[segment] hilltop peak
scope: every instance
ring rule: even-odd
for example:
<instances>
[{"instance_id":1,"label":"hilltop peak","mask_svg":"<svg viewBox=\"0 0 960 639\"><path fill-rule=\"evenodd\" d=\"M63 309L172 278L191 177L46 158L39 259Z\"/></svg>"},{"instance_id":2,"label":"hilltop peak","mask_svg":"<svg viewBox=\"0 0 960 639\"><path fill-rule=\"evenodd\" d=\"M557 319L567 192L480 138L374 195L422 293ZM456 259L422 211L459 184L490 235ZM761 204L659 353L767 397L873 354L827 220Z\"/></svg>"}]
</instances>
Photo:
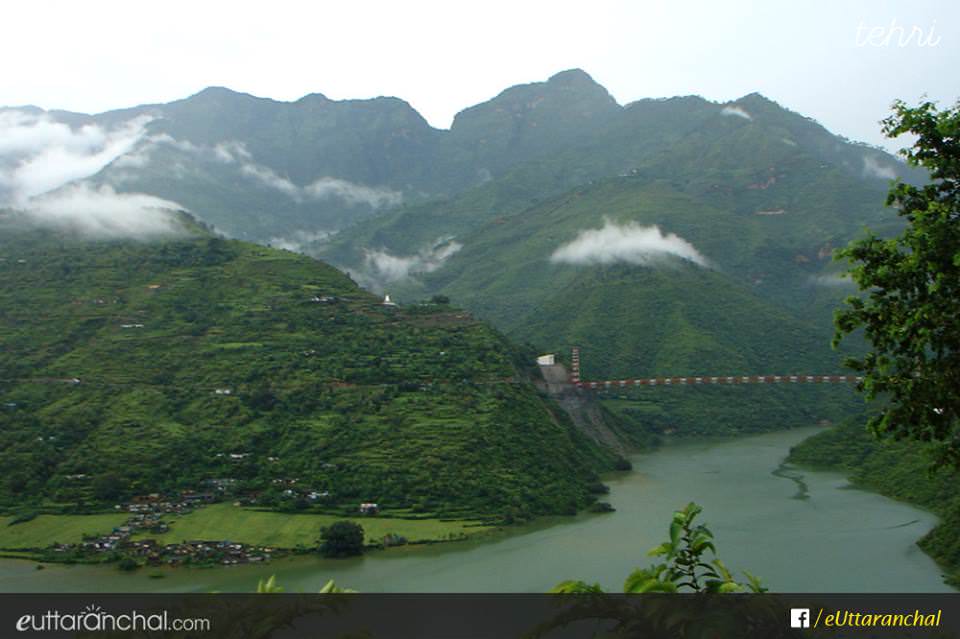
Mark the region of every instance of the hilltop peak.
<instances>
[{"instance_id":1,"label":"hilltop peak","mask_svg":"<svg viewBox=\"0 0 960 639\"><path fill-rule=\"evenodd\" d=\"M574 85L578 84L585 85L591 85L600 86L587 72L579 68L572 68L557 73L550 77L547 82L551 84Z\"/></svg>"},{"instance_id":2,"label":"hilltop peak","mask_svg":"<svg viewBox=\"0 0 960 639\"><path fill-rule=\"evenodd\" d=\"M323 103L332 101L328 97L321 93L317 92L313 92L303 96L295 101L298 103L303 103L316 102Z\"/></svg>"},{"instance_id":3,"label":"hilltop peak","mask_svg":"<svg viewBox=\"0 0 960 639\"><path fill-rule=\"evenodd\" d=\"M747 94L729 102L732 103L747 104L751 103L769 105L780 107L780 106L777 102L762 94L756 91Z\"/></svg>"},{"instance_id":4,"label":"hilltop peak","mask_svg":"<svg viewBox=\"0 0 960 639\"><path fill-rule=\"evenodd\" d=\"M220 86L208 86L189 97L195 98L220 96L225 95L235 95L236 92L226 87Z\"/></svg>"},{"instance_id":5,"label":"hilltop peak","mask_svg":"<svg viewBox=\"0 0 960 639\"><path fill-rule=\"evenodd\" d=\"M227 100L234 100L243 99L270 102L275 102L272 99L255 96L249 93L239 92L223 86L209 86L194 94L185 99L188 101L197 101L201 102Z\"/></svg>"},{"instance_id":6,"label":"hilltop peak","mask_svg":"<svg viewBox=\"0 0 960 639\"><path fill-rule=\"evenodd\" d=\"M476 118L482 114L499 113L517 113L531 110L548 105L551 110L585 112L596 112L618 108L617 103L604 87L594 81L591 76L579 68L558 72L545 81L515 85L508 88L492 99L461 111L455 118L454 128Z\"/></svg>"}]
</instances>

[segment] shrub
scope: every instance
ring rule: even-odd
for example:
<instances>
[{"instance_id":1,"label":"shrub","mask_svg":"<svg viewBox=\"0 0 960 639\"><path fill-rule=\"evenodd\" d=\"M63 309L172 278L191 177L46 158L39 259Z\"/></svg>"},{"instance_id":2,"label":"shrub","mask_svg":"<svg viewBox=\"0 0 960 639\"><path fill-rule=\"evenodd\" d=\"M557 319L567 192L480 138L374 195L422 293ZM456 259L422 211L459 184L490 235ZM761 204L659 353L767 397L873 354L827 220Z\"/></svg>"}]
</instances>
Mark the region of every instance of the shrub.
<instances>
[{"instance_id":1,"label":"shrub","mask_svg":"<svg viewBox=\"0 0 960 639\"><path fill-rule=\"evenodd\" d=\"M364 547L364 529L353 521L338 521L327 527L321 529L321 537L318 549L321 555L327 558L342 558L362 554Z\"/></svg>"}]
</instances>

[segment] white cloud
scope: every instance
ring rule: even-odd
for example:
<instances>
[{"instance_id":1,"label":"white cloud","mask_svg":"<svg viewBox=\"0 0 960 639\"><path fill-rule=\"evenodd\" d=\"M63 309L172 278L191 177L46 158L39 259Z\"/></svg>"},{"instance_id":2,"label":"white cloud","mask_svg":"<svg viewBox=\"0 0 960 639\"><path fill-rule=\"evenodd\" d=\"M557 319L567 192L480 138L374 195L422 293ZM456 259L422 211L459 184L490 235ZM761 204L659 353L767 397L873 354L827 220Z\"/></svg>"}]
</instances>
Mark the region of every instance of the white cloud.
<instances>
[{"instance_id":1,"label":"white cloud","mask_svg":"<svg viewBox=\"0 0 960 639\"><path fill-rule=\"evenodd\" d=\"M182 152L200 156L205 156L223 161L233 161L232 156L227 160L223 160L219 146L211 148L195 144L187 140L177 139L166 133L152 135L147 136L130 151L112 162L111 168L128 169L142 168L148 164L154 151L161 146L167 146L178 150Z\"/></svg>"},{"instance_id":2,"label":"white cloud","mask_svg":"<svg viewBox=\"0 0 960 639\"><path fill-rule=\"evenodd\" d=\"M300 187L287 178L278 174L271 168L254 162L251 155L241 143L234 142L229 146L221 144L215 147L214 152L221 161L239 164L241 173L258 181L265 186L280 191L295 201L334 199L338 199L350 205L362 204L375 209L385 206L396 206L402 202L402 193L385 188L368 186L333 177L321 177L305 187Z\"/></svg>"},{"instance_id":3,"label":"white cloud","mask_svg":"<svg viewBox=\"0 0 960 639\"><path fill-rule=\"evenodd\" d=\"M371 187L332 177L322 177L306 187L303 191L309 196L316 199L336 197L350 204L356 204L361 203L375 209L384 206L395 206L400 204L402 200L402 193L385 188Z\"/></svg>"},{"instance_id":4,"label":"white cloud","mask_svg":"<svg viewBox=\"0 0 960 639\"><path fill-rule=\"evenodd\" d=\"M401 256L393 255L385 250L365 250L364 263L366 269L365 278L384 283L399 281L418 273L427 273L437 270L444 262L461 249L463 245L449 237L443 237L438 239L429 246L422 249L415 255Z\"/></svg>"},{"instance_id":5,"label":"white cloud","mask_svg":"<svg viewBox=\"0 0 960 639\"><path fill-rule=\"evenodd\" d=\"M894 179L898 176L893 166L881 164L875 157L866 154L863 158L863 174L868 177L872 177L886 179Z\"/></svg>"},{"instance_id":6,"label":"white cloud","mask_svg":"<svg viewBox=\"0 0 960 639\"><path fill-rule=\"evenodd\" d=\"M96 125L85 125L75 129L44 114L34 114L17 111L0 112L0 205L21 207L33 198L75 181L90 177L118 158L130 152L145 134L147 124L153 119L148 116L140 116L112 129L105 129Z\"/></svg>"},{"instance_id":7,"label":"white cloud","mask_svg":"<svg viewBox=\"0 0 960 639\"><path fill-rule=\"evenodd\" d=\"M745 110L739 106L731 105L727 105L721 110L721 114L727 116L733 116L742 118L748 120L753 120L752 116Z\"/></svg>"},{"instance_id":8,"label":"white cloud","mask_svg":"<svg viewBox=\"0 0 960 639\"><path fill-rule=\"evenodd\" d=\"M330 231L312 231L298 230L290 236L284 237L273 237L267 242L271 246L296 252L305 252L309 245L327 238L334 234Z\"/></svg>"},{"instance_id":9,"label":"white cloud","mask_svg":"<svg viewBox=\"0 0 960 639\"><path fill-rule=\"evenodd\" d=\"M226 141L217 144L214 148L215 155L218 160L225 163L231 163L243 160L252 160L252 156L243 143L238 141Z\"/></svg>"},{"instance_id":10,"label":"white cloud","mask_svg":"<svg viewBox=\"0 0 960 639\"><path fill-rule=\"evenodd\" d=\"M121 168L143 166L146 162L146 156L159 144L164 144L226 164L236 164L242 174L269 188L279 191L294 201L338 199L350 205L363 204L375 209L387 206L396 206L404 200L401 192L382 187L368 186L333 177L322 177L302 188L266 165L256 163L244 143L236 140L228 140L211 147L199 146L185 140L177 140L165 134L150 136L143 146L114 164Z\"/></svg>"},{"instance_id":11,"label":"white cloud","mask_svg":"<svg viewBox=\"0 0 960 639\"><path fill-rule=\"evenodd\" d=\"M148 138L149 141L155 144L165 144L179 149L185 152L194 153L202 152L205 149L187 140L179 140L166 133L160 133L162 134L153 135Z\"/></svg>"},{"instance_id":12,"label":"white cloud","mask_svg":"<svg viewBox=\"0 0 960 639\"><path fill-rule=\"evenodd\" d=\"M646 265L652 264L669 256L675 256L705 267L709 266L708 261L686 240L672 233L664 235L658 226L641 226L633 222L621 225L606 219L603 228L582 230L574 240L556 249L549 259L554 262L581 265L609 264L619 262Z\"/></svg>"},{"instance_id":13,"label":"white cloud","mask_svg":"<svg viewBox=\"0 0 960 639\"><path fill-rule=\"evenodd\" d=\"M137 169L144 168L150 162L150 158L153 148L150 144L138 147L114 160L110 165L110 169ZM126 172L117 171L116 173L120 173L126 177Z\"/></svg>"},{"instance_id":14,"label":"white cloud","mask_svg":"<svg viewBox=\"0 0 960 639\"><path fill-rule=\"evenodd\" d=\"M178 234L183 231L173 212L183 208L176 203L145 194L119 194L107 185L96 189L83 182L65 187L57 191L33 199L20 209L30 221L38 225L68 230L87 236L114 238L126 237L143 238Z\"/></svg>"},{"instance_id":15,"label":"white cloud","mask_svg":"<svg viewBox=\"0 0 960 639\"><path fill-rule=\"evenodd\" d=\"M107 185L94 189L82 180L94 175L113 162L122 160L128 168L146 163L146 154L135 152L146 137L146 126L154 118L140 115L111 129L91 124L74 128L47 115L13 110L0 113L0 205L18 210L29 223L71 231L82 235L100 237L149 237L174 234L183 231L173 211L184 208L176 203L140 193L120 194ZM170 136L147 138L147 144L175 143Z\"/></svg>"},{"instance_id":16,"label":"white cloud","mask_svg":"<svg viewBox=\"0 0 960 639\"><path fill-rule=\"evenodd\" d=\"M241 165L241 173L258 181L265 186L278 190L287 195L296 201L302 200L302 196L301 189L289 180L279 175L268 167L253 163L246 163Z\"/></svg>"}]
</instances>

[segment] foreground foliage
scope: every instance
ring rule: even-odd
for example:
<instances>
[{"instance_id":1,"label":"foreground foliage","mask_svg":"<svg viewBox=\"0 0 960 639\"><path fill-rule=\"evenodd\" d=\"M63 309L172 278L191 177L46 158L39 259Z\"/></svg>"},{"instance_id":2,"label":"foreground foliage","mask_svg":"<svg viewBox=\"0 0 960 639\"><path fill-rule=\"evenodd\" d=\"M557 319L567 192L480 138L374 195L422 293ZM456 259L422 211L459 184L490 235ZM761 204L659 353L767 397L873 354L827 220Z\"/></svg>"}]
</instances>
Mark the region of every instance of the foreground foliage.
<instances>
[{"instance_id":1,"label":"foreground foliage","mask_svg":"<svg viewBox=\"0 0 960 639\"><path fill-rule=\"evenodd\" d=\"M259 580L256 590L257 594L270 594L285 593L285 588L277 583L275 574L268 578ZM326 582L317 592L320 594L347 594L356 593L357 591L347 588L339 587L332 578Z\"/></svg>"},{"instance_id":2,"label":"foreground foliage","mask_svg":"<svg viewBox=\"0 0 960 639\"><path fill-rule=\"evenodd\" d=\"M758 592L767 591L756 577L745 571L747 583L737 582L731 572L716 555L712 532L703 524L693 524L703 508L691 501L684 509L674 512L669 529L669 539L651 550L648 555L662 557L663 561L646 568L638 568L627 577L624 586L624 593L656 593L694 592L707 593ZM550 592L571 594L603 593L599 584L588 584L582 581L565 581L556 585ZM708 552L715 557L708 560Z\"/></svg>"},{"instance_id":3,"label":"foreground foliage","mask_svg":"<svg viewBox=\"0 0 960 639\"><path fill-rule=\"evenodd\" d=\"M852 243L838 254L852 263L851 275L866 296L848 298L848 307L837 314L835 344L845 335L862 329L872 348L864 357L851 359L849 364L864 375L863 387L868 398L883 400L882 409L868 423L873 431L897 439L907 438L939 443L939 460L960 467L960 276L960 104L940 112L930 101L913 109L897 101L893 115L884 122L884 132L892 138L905 134L916 136L913 146L900 152L910 164L928 169L932 181L922 187L900 182L894 183L886 200L908 224L899 236L886 240L874 236Z\"/></svg>"}]
</instances>

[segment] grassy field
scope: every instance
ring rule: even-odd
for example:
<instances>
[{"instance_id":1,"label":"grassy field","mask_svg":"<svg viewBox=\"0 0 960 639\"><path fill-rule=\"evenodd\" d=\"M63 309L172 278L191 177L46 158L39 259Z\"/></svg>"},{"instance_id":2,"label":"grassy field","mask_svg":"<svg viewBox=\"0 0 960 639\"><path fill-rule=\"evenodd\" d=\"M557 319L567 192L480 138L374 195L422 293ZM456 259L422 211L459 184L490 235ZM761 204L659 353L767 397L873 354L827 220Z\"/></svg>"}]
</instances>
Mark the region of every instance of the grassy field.
<instances>
[{"instance_id":1,"label":"grassy field","mask_svg":"<svg viewBox=\"0 0 960 639\"><path fill-rule=\"evenodd\" d=\"M313 546L320 535L321 528L344 518L330 515L290 514L261 511L238 507L228 504L215 504L178 518L170 518L171 530L160 536L145 534L140 536L153 538L162 543L174 543L190 540L228 540L241 543L289 548L300 545ZM368 544L379 542L388 532L405 536L410 542L444 540L464 534L470 535L491 529L466 520L442 521L437 519L417 520L394 519L382 517L357 517L352 519L363 526Z\"/></svg>"},{"instance_id":2,"label":"grassy field","mask_svg":"<svg viewBox=\"0 0 960 639\"><path fill-rule=\"evenodd\" d=\"M40 515L29 521L9 526L12 517L0 518L0 549L44 548L57 543L80 543L84 534L99 534L109 532L115 527L123 525L129 516L126 512L92 515Z\"/></svg>"}]
</instances>

